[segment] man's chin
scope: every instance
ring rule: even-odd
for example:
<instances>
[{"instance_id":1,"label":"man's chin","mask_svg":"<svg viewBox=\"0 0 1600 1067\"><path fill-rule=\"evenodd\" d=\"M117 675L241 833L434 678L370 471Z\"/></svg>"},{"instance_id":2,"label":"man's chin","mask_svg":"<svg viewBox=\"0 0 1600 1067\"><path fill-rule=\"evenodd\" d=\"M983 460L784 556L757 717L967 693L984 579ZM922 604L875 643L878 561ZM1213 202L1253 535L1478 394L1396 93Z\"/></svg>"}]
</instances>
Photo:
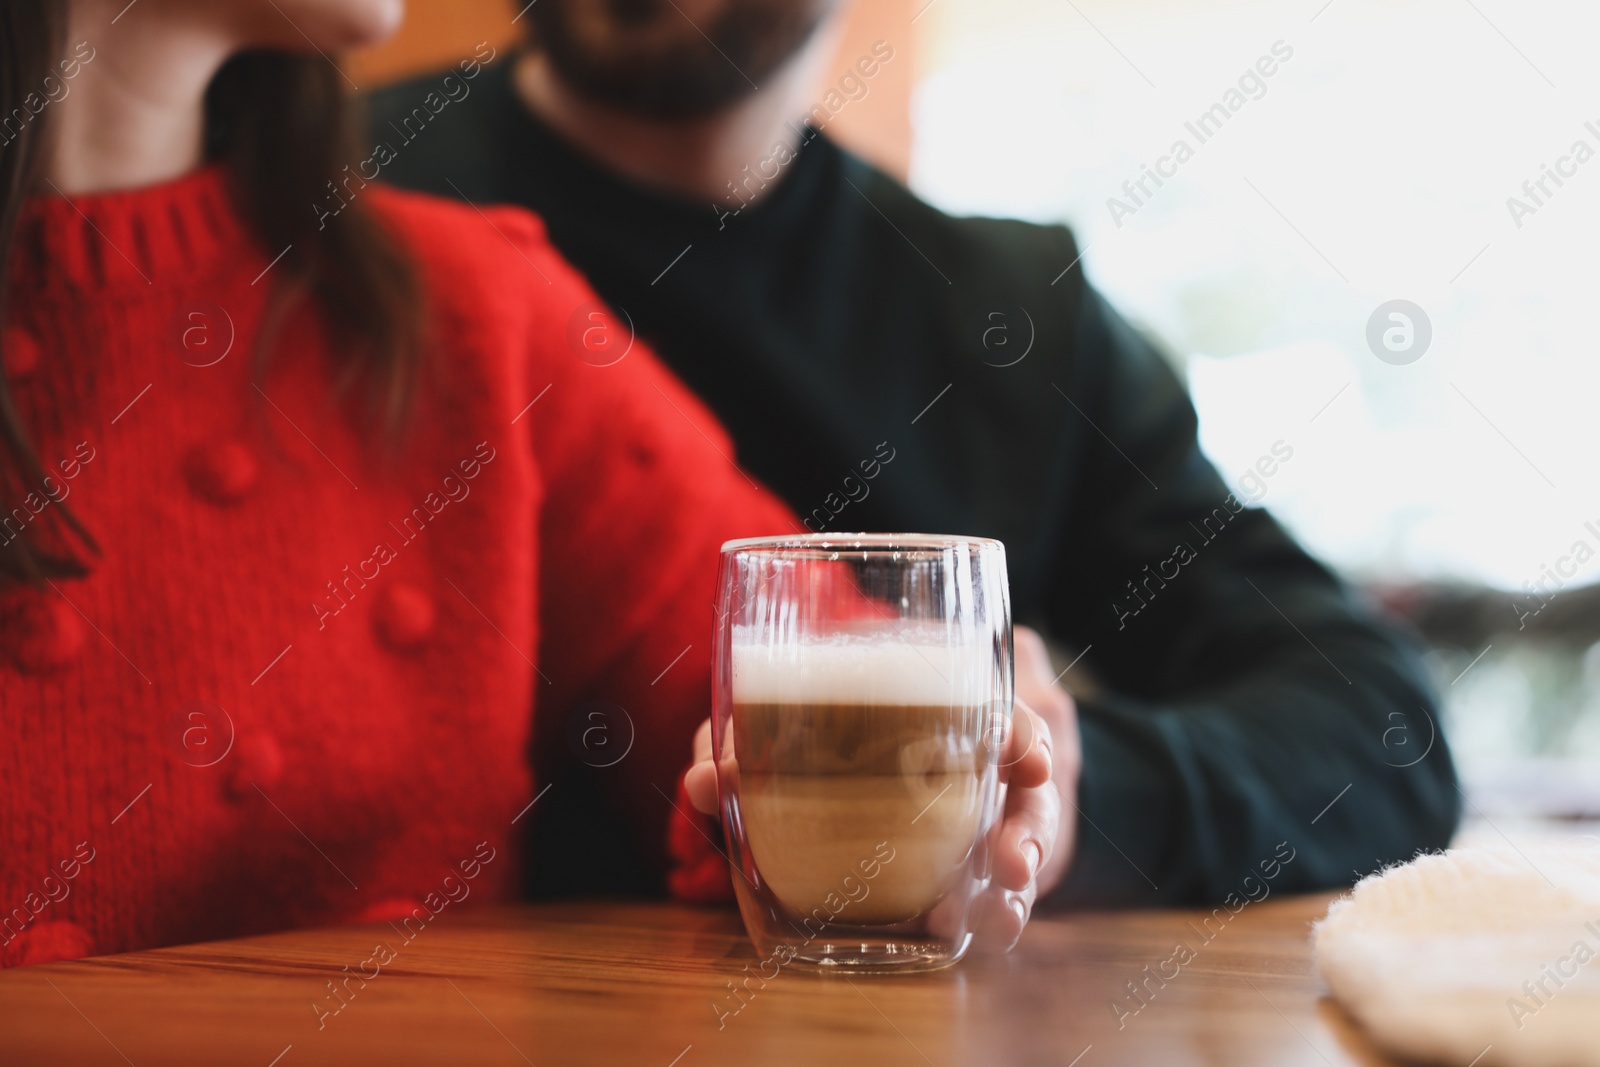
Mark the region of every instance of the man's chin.
<instances>
[{"instance_id":1,"label":"man's chin","mask_svg":"<svg viewBox=\"0 0 1600 1067\"><path fill-rule=\"evenodd\" d=\"M736 83L723 79L702 83L695 83L680 76L663 75L660 79L631 77L614 81L589 77L586 72L565 70L559 62L551 62L554 73L564 84L590 102L639 118L665 122L688 122L713 117L734 107L754 94L756 88L741 80Z\"/></svg>"},{"instance_id":2,"label":"man's chin","mask_svg":"<svg viewBox=\"0 0 1600 1067\"><path fill-rule=\"evenodd\" d=\"M569 0L541 0L530 9L530 45L545 55L554 73L566 86L592 102L639 117L665 121L690 121L714 116L743 102L806 46L831 8L834 0L725 0L714 17L691 22L677 10L669 25L652 19L637 25L604 4L579 8ZM609 9L610 21L595 21Z\"/></svg>"}]
</instances>

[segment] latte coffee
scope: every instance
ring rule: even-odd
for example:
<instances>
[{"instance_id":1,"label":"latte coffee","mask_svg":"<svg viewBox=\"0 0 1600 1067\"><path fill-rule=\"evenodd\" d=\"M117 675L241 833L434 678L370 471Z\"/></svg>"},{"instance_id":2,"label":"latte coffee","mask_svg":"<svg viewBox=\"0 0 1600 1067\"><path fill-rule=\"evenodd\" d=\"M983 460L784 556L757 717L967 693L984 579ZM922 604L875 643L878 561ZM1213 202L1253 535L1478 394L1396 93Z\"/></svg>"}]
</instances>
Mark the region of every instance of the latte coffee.
<instances>
[{"instance_id":1,"label":"latte coffee","mask_svg":"<svg viewBox=\"0 0 1600 1067\"><path fill-rule=\"evenodd\" d=\"M916 644L891 634L818 640L777 650L734 643L732 651L732 730L739 777L739 814L755 866L770 893L788 910L805 916L823 909L838 926L903 923L930 912L966 873L992 786L993 767L984 750L994 660L991 648ZM871 862L870 884L858 875Z\"/></svg>"}]
</instances>

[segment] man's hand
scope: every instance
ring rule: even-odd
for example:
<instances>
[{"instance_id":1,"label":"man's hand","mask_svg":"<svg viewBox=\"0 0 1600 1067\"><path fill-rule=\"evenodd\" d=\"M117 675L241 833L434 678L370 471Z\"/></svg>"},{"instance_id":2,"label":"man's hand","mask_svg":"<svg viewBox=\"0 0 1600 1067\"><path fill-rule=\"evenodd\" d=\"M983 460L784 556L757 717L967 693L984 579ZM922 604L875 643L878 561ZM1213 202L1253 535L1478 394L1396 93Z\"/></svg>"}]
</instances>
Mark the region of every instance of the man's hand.
<instances>
[{"instance_id":1,"label":"man's hand","mask_svg":"<svg viewBox=\"0 0 1600 1067\"><path fill-rule=\"evenodd\" d=\"M1020 936L1038 896L1048 893L1059 883L1071 861L1075 842L1076 820L1075 802L1081 755L1075 702L1054 680L1045 644L1035 631L1015 626L1015 705L1009 752L1002 762L1002 781L1008 781L1004 816L994 860L993 881L976 902L973 926L985 942L1011 947ZM1011 763L1009 779L1005 776L1006 764Z\"/></svg>"},{"instance_id":2,"label":"man's hand","mask_svg":"<svg viewBox=\"0 0 1600 1067\"><path fill-rule=\"evenodd\" d=\"M1053 680L1044 643L1033 630L1018 626L1014 631L1016 691L1013 724L998 763L1006 789L1004 814L993 858L992 881L974 904L973 927L984 942L1008 948L1019 938L1039 894L1048 892L1059 882L1070 861L1075 837L1076 819L1062 819L1063 796L1075 801L1080 755L1075 703ZM705 815L717 813L718 800L710 721L706 721L696 733L693 764L685 775L686 790L695 808Z\"/></svg>"}]
</instances>

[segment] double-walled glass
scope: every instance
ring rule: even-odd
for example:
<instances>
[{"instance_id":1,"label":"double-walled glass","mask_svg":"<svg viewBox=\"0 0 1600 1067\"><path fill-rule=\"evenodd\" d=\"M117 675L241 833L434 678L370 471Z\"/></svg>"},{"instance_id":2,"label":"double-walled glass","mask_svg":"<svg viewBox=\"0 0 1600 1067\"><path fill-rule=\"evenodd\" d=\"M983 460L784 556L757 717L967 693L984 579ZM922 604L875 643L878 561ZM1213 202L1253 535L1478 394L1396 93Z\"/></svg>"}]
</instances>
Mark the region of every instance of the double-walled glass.
<instances>
[{"instance_id":1,"label":"double-walled glass","mask_svg":"<svg viewBox=\"0 0 1600 1067\"><path fill-rule=\"evenodd\" d=\"M1004 546L995 540L951 536L832 534L733 541L723 545L718 595L713 729L721 811L740 908L766 973L790 963L853 971L916 971L952 964L968 949L971 904L986 884L1000 801L996 756L1012 714L1012 645Z\"/></svg>"}]
</instances>

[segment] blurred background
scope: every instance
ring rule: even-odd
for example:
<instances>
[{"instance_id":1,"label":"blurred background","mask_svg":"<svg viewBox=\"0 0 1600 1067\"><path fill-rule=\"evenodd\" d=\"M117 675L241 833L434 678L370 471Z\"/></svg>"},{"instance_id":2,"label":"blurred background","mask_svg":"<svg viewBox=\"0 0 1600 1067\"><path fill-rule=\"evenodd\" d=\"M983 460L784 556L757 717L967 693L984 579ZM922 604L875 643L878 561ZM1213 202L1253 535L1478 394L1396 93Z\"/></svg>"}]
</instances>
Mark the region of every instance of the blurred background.
<instances>
[{"instance_id":1,"label":"blurred background","mask_svg":"<svg viewBox=\"0 0 1600 1067\"><path fill-rule=\"evenodd\" d=\"M1294 450L1257 499L1315 551L1416 626L1430 643L1451 742L1480 815L1600 816L1600 493L1592 411L1600 386L1590 308L1600 271L1600 75L1588 54L1600 28L1600 6L1569 0L1208 0L856 0L830 81L879 39L893 44L897 57L828 130L947 211L1069 223L1077 233L1087 275L1168 354L1191 385L1208 454L1233 483L1278 441ZM486 39L504 50L517 38L513 0L411 0L406 30L382 49L359 57L353 75L363 88L449 63Z\"/></svg>"}]
</instances>

